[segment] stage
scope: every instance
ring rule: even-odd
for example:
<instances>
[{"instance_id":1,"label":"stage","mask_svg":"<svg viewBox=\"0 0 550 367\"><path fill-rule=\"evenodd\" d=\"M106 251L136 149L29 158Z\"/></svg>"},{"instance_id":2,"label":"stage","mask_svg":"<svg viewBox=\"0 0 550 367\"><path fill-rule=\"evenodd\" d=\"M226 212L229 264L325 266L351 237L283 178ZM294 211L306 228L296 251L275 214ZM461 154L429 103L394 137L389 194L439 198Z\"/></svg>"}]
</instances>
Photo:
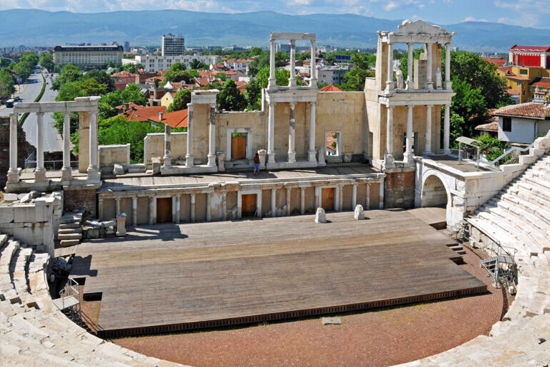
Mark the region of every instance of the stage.
<instances>
[{"instance_id":1,"label":"stage","mask_svg":"<svg viewBox=\"0 0 550 367\"><path fill-rule=\"evenodd\" d=\"M84 293L87 297L102 294L99 322L99 336L111 337L225 326L366 309L439 299L485 292L486 286L450 260L458 255L447 247L454 242L407 211L367 211L365 221L354 221L352 212L326 214L330 223L318 224L313 222L314 216L297 216L244 221L203 223L178 225L170 224L130 228L128 237L94 240L79 244L70 276L85 279Z\"/></svg>"}]
</instances>

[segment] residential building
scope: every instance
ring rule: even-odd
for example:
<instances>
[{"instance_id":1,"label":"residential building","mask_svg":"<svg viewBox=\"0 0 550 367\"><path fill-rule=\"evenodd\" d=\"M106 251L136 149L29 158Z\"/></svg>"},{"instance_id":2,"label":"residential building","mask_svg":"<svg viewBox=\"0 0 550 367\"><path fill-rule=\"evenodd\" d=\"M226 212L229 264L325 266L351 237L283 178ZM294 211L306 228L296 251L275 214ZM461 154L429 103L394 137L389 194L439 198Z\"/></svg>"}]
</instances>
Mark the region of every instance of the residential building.
<instances>
[{"instance_id":1,"label":"residential building","mask_svg":"<svg viewBox=\"0 0 550 367\"><path fill-rule=\"evenodd\" d=\"M493 115L498 116L499 120L498 127L498 136L499 140L514 143L530 144L540 135L549 131L550 127L550 105L541 103L522 103L524 104L506 106L494 111Z\"/></svg>"},{"instance_id":2,"label":"residential building","mask_svg":"<svg viewBox=\"0 0 550 367\"><path fill-rule=\"evenodd\" d=\"M183 55L185 51L184 42L184 36L178 36L169 34L167 35L163 35L162 40L162 56L179 56Z\"/></svg>"},{"instance_id":3,"label":"residential building","mask_svg":"<svg viewBox=\"0 0 550 367\"><path fill-rule=\"evenodd\" d=\"M330 84L328 85L335 84L342 84L344 81L344 77L346 73L350 71L350 65L338 65L334 66L325 66L318 69L318 81L321 83Z\"/></svg>"},{"instance_id":4,"label":"residential building","mask_svg":"<svg viewBox=\"0 0 550 367\"><path fill-rule=\"evenodd\" d=\"M549 70L543 68L539 66L525 66L511 65L498 68L496 72L507 80L508 88L508 94L519 103L525 103L533 100L533 91L532 84L539 82L541 79L549 76Z\"/></svg>"},{"instance_id":5,"label":"residential building","mask_svg":"<svg viewBox=\"0 0 550 367\"><path fill-rule=\"evenodd\" d=\"M238 70L242 71L245 75L248 74L248 68L252 60L248 59L228 59L223 62L225 67L231 70Z\"/></svg>"},{"instance_id":6,"label":"residential building","mask_svg":"<svg viewBox=\"0 0 550 367\"><path fill-rule=\"evenodd\" d=\"M53 54L54 63L59 65L72 64L85 69L100 67L105 67L109 62L113 62L115 64L122 64L123 47L119 45L106 45L94 46L80 45L78 46L55 46Z\"/></svg>"},{"instance_id":7,"label":"residential building","mask_svg":"<svg viewBox=\"0 0 550 367\"><path fill-rule=\"evenodd\" d=\"M220 56L212 55L203 56L199 55L191 55L169 56L147 55L136 55L136 62L142 64L147 72L154 72L169 69L173 64L178 63L183 63L188 68L190 67L190 63L195 59L204 63L208 65L215 64L219 62L221 58Z\"/></svg>"},{"instance_id":8,"label":"residential building","mask_svg":"<svg viewBox=\"0 0 550 367\"><path fill-rule=\"evenodd\" d=\"M542 102L547 98L550 93L550 77L543 77L545 78L542 78L538 81L533 83L531 87L531 92L533 96L533 101L538 102Z\"/></svg>"},{"instance_id":9,"label":"residential building","mask_svg":"<svg viewBox=\"0 0 550 367\"><path fill-rule=\"evenodd\" d=\"M162 114L166 112L166 107L162 106L151 106L149 107L145 106L141 106L134 103L125 103L125 104L115 107L120 111L119 115L123 115L128 121L148 121L154 119L159 120L159 114Z\"/></svg>"},{"instance_id":10,"label":"residential building","mask_svg":"<svg viewBox=\"0 0 550 367\"><path fill-rule=\"evenodd\" d=\"M509 49L509 63L520 66L526 66L541 67L545 69L550 68L550 46L523 46L515 45Z\"/></svg>"}]
</instances>

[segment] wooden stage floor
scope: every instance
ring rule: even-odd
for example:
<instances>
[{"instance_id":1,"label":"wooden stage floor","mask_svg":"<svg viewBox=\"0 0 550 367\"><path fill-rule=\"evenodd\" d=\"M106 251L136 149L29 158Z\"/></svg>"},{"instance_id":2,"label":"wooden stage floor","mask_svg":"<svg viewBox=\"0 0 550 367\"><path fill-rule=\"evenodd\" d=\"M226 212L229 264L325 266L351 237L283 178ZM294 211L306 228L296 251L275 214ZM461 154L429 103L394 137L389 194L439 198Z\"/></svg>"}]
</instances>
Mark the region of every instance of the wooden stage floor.
<instances>
[{"instance_id":1,"label":"wooden stage floor","mask_svg":"<svg viewBox=\"0 0 550 367\"><path fill-rule=\"evenodd\" d=\"M244 221L203 223L179 225L171 224L142 227L131 230L127 237L96 240L79 244L70 276L86 278L84 294L102 293L99 323L101 336L108 337L214 327L327 313L332 313L480 293L486 290L485 285L451 261L456 254L446 246L451 240L406 211L367 211L365 221L354 221L352 212L327 213L328 224L314 224L312 215Z\"/></svg>"}]
</instances>

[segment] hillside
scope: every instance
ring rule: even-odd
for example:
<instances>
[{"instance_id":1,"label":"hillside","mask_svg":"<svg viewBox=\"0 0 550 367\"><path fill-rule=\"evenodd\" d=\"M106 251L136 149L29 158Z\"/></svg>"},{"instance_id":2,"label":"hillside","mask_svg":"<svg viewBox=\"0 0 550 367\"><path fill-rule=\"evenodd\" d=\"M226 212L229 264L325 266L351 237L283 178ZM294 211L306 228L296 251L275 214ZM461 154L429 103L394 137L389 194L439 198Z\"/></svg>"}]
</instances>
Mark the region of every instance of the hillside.
<instances>
[{"instance_id":1,"label":"hillside","mask_svg":"<svg viewBox=\"0 0 550 367\"><path fill-rule=\"evenodd\" d=\"M387 20L349 14L333 15L329 14L297 15L288 15L272 12L264 12L229 14L193 12L180 10L136 11L122 11L106 13L86 13L52 12L37 10L16 9L0 11L0 47L21 45L34 46L52 46L78 42L106 43L130 41L131 44L150 45L159 45L163 34L171 33L185 35L187 45L217 45L224 46L234 44L240 45L267 46L269 42L269 32L274 31L312 32L317 34L318 44L327 44L348 47L375 47L377 39L376 30L395 30L400 20ZM513 26L494 23L466 22L452 25L441 25L449 30L457 32L454 45L462 49L481 51L505 51L514 44L550 45L550 32L538 29Z\"/></svg>"}]
</instances>

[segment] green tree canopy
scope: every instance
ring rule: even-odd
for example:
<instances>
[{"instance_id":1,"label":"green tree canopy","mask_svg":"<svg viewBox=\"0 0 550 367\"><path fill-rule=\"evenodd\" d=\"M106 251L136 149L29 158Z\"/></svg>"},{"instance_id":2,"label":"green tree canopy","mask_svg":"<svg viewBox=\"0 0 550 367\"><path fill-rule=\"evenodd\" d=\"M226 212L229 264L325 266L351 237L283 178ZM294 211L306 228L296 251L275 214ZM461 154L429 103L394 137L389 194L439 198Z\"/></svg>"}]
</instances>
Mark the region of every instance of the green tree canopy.
<instances>
[{"instance_id":1,"label":"green tree canopy","mask_svg":"<svg viewBox=\"0 0 550 367\"><path fill-rule=\"evenodd\" d=\"M249 110L260 110L261 106L261 89L259 81L255 78L251 78L249 82L246 86L245 93L245 98L247 102Z\"/></svg>"},{"instance_id":2,"label":"green tree canopy","mask_svg":"<svg viewBox=\"0 0 550 367\"><path fill-rule=\"evenodd\" d=\"M0 98L8 98L15 90L14 85L15 87L15 81L12 73L7 69L4 69L0 70Z\"/></svg>"},{"instance_id":3,"label":"green tree canopy","mask_svg":"<svg viewBox=\"0 0 550 367\"><path fill-rule=\"evenodd\" d=\"M53 81L52 85L52 89L59 90L61 86L67 83L74 82L80 79L83 75L77 66L69 64L62 67L60 75Z\"/></svg>"},{"instance_id":4,"label":"green tree canopy","mask_svg":"<svg viewBox=\"0 0 550 367\"><path fill-rule=\"evenodd\" d=\"M193 59L190 63L190 68L194 70L204 70L209 68L209 65L205 64L205 63L200 61L196 59Z\"/></svg>"},{"instance_id":5,"label":"green tree canopy","mask_svg":"<svg viewBox=\"0 0 550 367\"><path fill-rule=\"evenodd\" d=\"M102 94L109 92L115 91L115 84L114 79L103 70L90 70L83 76L84 80L88 80L93 79L99 84L105 85L105 90ZM89 95L95 95L94 93Z\"/></svg>"},{"instance_id":6,"label":"green tree canopy","mask_svg":"<svg viewBox=\"0 0 550 367\"><path fill-rule=\"evenodd\" d=\"M41 66L45 68L49 71L52 72L54 68L54 63L52 54L48 52L42 52L39 57L39 62Z\"/></svg>"},{"instance_id":7,"label":"green tree canopy","mask_svg":"<svg viewBox=\"0 0 550 367\"><path fill-rule=\"evenodd\" d=\"M224 110L231 111L241 111L245 109L247 105L247 102L244 96L240 92L236 84L233 80L229 79L225 84L220 92L217 96L217 101L219 108Z\"/></svg>"},{"instance_id":8,"label":"green tree canopy","mask_svg":"<svg viewBox=\"0 0 550 367\"><path fill-rule=\"evenodd\" d=\"M191 102L191 93L193 93L189 90L181 90L176 93L174 97L174 101L170 104L167 110L167 112L173 112L185 109L187 108L187 104Z\"/></svg>"}]
</instances>

